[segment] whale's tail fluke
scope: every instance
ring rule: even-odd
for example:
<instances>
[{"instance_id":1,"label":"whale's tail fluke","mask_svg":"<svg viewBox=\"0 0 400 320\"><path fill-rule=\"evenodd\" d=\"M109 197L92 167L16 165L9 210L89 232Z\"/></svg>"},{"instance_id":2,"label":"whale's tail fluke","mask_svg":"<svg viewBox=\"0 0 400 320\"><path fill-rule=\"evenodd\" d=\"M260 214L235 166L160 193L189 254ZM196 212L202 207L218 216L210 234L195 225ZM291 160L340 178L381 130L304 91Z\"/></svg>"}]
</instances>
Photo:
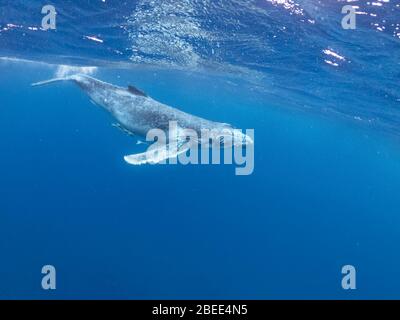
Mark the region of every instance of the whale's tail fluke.
<instances>
[{"instance_id":1,"label":"whale's tail fluke","mask_svg":"<svg viewBox=\"0 0 400 320\"><path fill-rule=\"evenodd\" d=\"M62 78L55 78L47 80L34 83L31 84L31 86L42 86L50 84L55 82L64 81L73 80L73 78L71 77L64 77Z\"/></svg>"}]
</instances>

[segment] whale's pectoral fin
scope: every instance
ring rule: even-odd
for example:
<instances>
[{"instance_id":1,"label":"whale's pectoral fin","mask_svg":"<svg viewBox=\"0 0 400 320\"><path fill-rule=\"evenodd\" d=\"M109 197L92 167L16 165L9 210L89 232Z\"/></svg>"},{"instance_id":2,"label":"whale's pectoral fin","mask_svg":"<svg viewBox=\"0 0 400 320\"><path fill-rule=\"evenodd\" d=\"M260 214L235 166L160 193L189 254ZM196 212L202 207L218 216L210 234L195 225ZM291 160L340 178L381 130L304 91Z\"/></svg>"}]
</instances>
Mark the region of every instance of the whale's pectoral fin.
<instances>
[{"instance_id":1,"label":"whale's pectoral fin","mask_svg":"<svg viewBox=\"0 0 400 320\"><path fill-rule=\"evenodd\" d=\"M184 141L173 144L168 144L157 147L152 148L152 146L150 146L149 150L143 153L136 154L125 156L124 159L127 163L134 165L151 164L155 164L160 163L167 159L174 158L185 152L190 149L191 143Z\"/></svg>"}]
</instances>

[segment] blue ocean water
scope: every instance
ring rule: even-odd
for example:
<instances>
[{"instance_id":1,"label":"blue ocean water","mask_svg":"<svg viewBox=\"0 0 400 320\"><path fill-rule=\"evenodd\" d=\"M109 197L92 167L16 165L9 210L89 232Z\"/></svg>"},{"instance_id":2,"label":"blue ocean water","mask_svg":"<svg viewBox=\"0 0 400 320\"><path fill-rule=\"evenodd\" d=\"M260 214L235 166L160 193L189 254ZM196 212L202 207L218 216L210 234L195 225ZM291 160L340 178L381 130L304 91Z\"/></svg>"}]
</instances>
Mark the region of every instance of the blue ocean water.
<instances>
[{"instance_id":1,"label":"blue ocean water","mask_svg":"<svg viewBox=\"0 0 400 320\"><path fill-rule=\"evenodd\" d=\"M400 71L400 5L398 1L348 1L357 7L356 30L344 30L341 25L343 1L285 0L150 0L121 1L99 0L76 1L0 0L0 216L0 298L51 299L172 299L213 298L226 299L315 299L399 298L400 188L400 93L398 87ZM235 176L234 165L163 165L129 166L122 157L141 150L135 139L112 126L115 121L105 112L92 104L86 94L68 82L40 88L31 88L31 83L74 73L86 73L105 81L123 86L135 85L157 100L205 118L255 130L255 165L253 175ZM41 30L41 7L53 4L57 11L56 30ZM57 289L46 291L41 286L43 265L53 265L57 271ZM342 290L343 265L353 265L357 271L357 290Z\"/></svg>"}]
</instances>

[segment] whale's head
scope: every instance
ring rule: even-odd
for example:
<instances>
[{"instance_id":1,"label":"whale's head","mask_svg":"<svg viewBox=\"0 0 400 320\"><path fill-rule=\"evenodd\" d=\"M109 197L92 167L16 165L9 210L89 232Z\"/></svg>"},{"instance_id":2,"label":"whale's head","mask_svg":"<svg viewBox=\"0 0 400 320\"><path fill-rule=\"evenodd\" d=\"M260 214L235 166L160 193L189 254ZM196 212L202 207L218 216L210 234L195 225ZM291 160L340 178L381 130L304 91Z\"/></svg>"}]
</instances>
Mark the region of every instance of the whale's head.
<instances>
[{"instance_id":1,"label":"whale's head","mask_svg":"<svg viewBox=\"0 0 400 320\"><path fill-rule=\"evenodd\" d=\"M253 138L247 134L243 133L241 129L237 129L230 125L224 123L218 128L212 130L211 137L212 140L225 148L228 148L233 146L236 147L250 145L254 143Z\"/></svg>"},{"instance_id":2,"label":"whale's head","mask_svg":"<svg viewBox=\"0 0 400 320\"><path fill-rule=\"evenodd\" d=\"M252 145L254 142L253 138L248 135L243 133L241 130L237 129L233 129L233 136L234 144L237 145Z\"/></svg>"}]
</instances>

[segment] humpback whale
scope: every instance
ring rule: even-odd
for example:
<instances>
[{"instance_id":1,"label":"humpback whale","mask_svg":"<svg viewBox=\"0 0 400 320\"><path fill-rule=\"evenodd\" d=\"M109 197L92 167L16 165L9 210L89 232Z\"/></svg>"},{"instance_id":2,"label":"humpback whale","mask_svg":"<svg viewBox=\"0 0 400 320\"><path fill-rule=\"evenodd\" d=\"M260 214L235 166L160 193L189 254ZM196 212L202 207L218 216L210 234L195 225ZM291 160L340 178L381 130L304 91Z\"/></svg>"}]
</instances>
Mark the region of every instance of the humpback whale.
<instances>
[{"instance_id":1,"label":"humpback whale","mask_svg":"<svg viewBox=\"0 0 400 320\"><path fill-rule=\"evenodd\" d=\"M71 81L78 85L91 99L94 103L106 109L116 120L119 126L129 133L140 136L145 136L151 129L159 129L171 134L171 122L176 123L174 135L178 138L175 144L170 141L162 148L154 148L142 153L134 154L123 157L127 163L134 165L159 163L164 160L177 157L178 155L187 151L193 145L193 141L188 141L185 130L192 130L200 136L203 130L209 130L213 135L194 141L196 144L203 143L202 139L222 144L224 148L234 146L252 144L253 142L251 138L229 124L211 121L182 111L170 106L164 104L155 100L139 89L133 86L129 86L125 88L113 85L83 74L76 74L61 78L56 78L41 82L33 83L32 86L39 86L46 85L61 81ZM226 139L229 135L232 139Z\"/></svg>"}]
</instances>

